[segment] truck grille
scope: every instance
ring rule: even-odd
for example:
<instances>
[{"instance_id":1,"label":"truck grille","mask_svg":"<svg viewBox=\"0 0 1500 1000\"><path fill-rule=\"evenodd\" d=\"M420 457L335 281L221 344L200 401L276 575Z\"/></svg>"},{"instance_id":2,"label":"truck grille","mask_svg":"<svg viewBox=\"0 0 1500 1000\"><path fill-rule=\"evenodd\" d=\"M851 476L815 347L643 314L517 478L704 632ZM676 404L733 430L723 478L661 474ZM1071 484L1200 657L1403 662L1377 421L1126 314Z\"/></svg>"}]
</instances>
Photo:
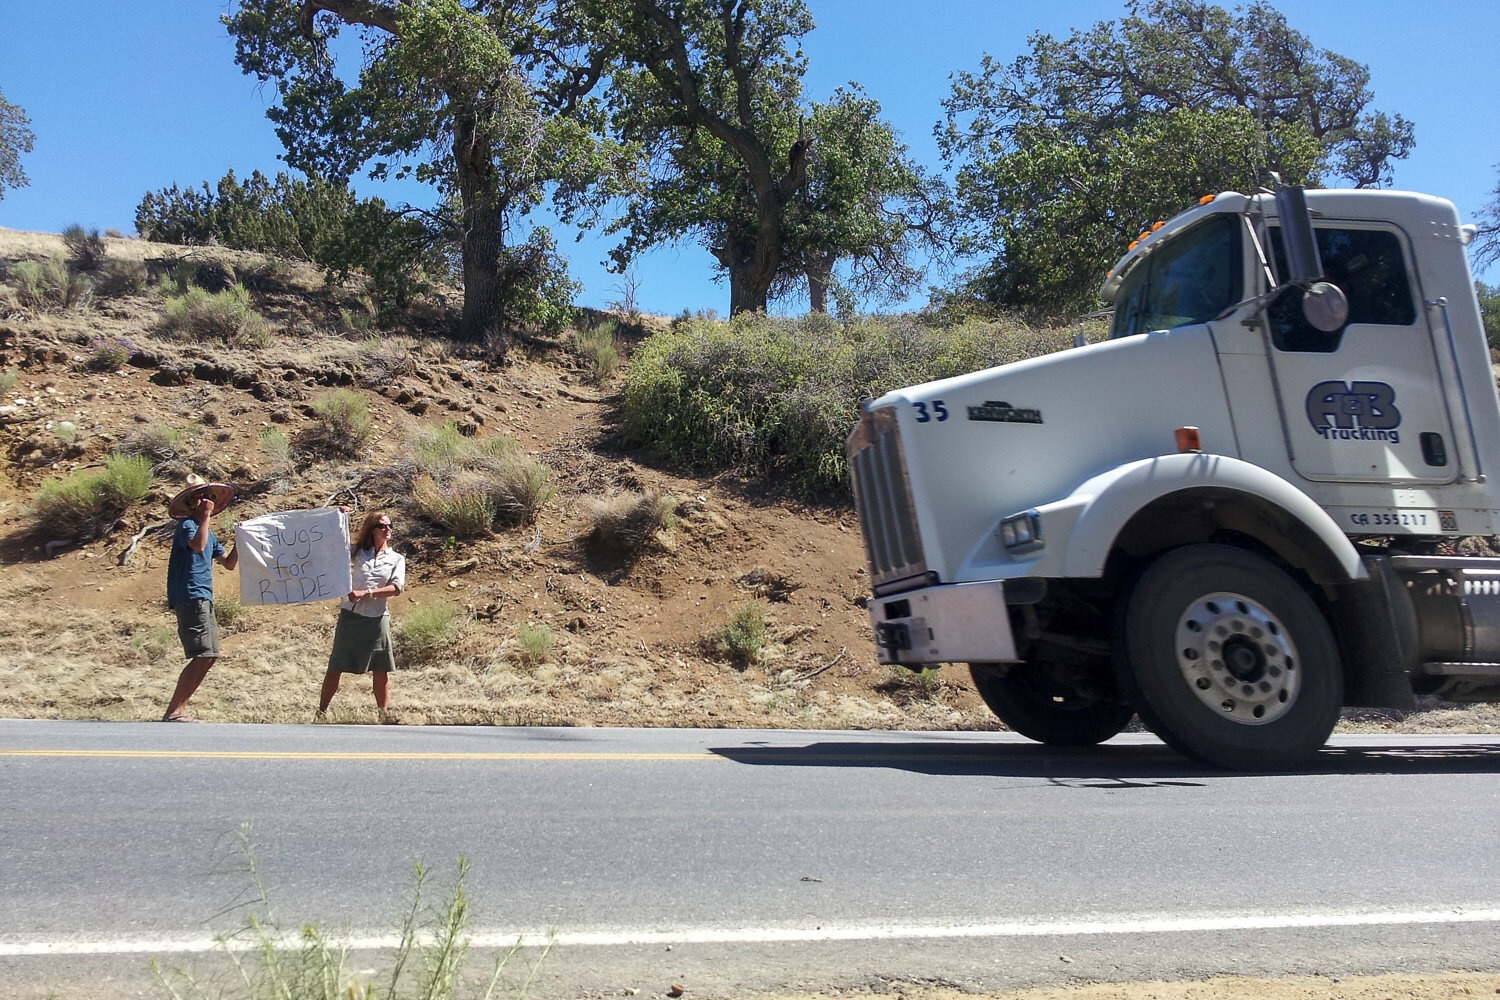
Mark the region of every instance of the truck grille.
<instances>
[{"instance_id":1,"label":"truck grille","mask_svg":"<svg viewBox=\"0 0 1500 1000\"><path fill-rule=\"evenodd\" d=\"M910 487L894 409L882 408L866 412L852 433L847 444L858 517L873 584L877 591L905 579L925 574L925 563L912 502Z\"/></svg>"}]
</instances>

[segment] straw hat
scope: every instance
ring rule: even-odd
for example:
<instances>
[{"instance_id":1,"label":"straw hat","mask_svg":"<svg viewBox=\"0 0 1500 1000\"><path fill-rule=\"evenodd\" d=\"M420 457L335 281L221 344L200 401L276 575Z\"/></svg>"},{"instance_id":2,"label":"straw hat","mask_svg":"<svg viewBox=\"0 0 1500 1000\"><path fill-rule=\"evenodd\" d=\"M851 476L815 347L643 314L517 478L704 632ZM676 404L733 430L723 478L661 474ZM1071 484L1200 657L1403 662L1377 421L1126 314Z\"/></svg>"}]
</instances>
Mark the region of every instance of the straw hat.
<instances>
[{"instance_id":1,"label":"straw hat","mask_svg":"<svg viewBox=\"0 0 1500 1000\"><path fill-rule=\"evenodd\" d=\"M208 496L213 500L212 514L216 515L231 503L236 495L233 487L227 484L206 482L199 476L191 475L187 478L190 485L171 499L168 506L168 515L176 520L195 516L193 508L201 497Z\"/></svg>"}]
</instances>

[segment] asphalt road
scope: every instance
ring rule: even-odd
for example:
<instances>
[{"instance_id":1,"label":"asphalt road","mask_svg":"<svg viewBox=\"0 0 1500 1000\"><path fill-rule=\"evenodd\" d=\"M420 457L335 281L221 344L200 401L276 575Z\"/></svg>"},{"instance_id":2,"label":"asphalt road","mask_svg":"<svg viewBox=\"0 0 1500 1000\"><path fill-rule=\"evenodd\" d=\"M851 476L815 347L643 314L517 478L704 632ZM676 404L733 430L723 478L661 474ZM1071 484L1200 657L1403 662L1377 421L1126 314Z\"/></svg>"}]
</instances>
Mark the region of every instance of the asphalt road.
<instances>
[{"instance_id":1,"label":"asphalt road","mask_svg":"<svg viewBox=\"0 0 1500 1000\"><path fill-rule=\"evenodd\" d=\"M980 990L1076 979L1500 969L1500 737L1341 737L1304 772L1286 775L1229 775L1183 761L1149 738L1124 736L1095 751L1056 751L1000 734L260 726L82 723L0 720L0 996L112 996L150 989L149 956L205 970L223 961L214 937L243 927L255 895L243 844L250 843L278 927L348 928L361 968L392 942L421 862L434 900L450 889L460 856L466 860L476 967L520 937L527 945L515 966L552 941L532 996L664 991L674 982L699 995L940 981Z\"/></svg>"}]
</instances>

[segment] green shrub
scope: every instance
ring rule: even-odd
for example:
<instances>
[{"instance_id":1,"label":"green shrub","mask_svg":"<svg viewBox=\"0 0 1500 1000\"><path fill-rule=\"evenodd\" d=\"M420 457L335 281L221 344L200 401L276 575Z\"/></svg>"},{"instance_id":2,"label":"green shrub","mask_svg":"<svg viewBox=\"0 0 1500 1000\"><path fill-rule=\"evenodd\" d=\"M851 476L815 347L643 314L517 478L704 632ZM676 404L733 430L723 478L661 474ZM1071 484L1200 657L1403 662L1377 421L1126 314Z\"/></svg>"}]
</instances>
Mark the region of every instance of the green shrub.
<instances>
[{"instance_id":1,"label":"green shrub","mask_svg":"<svg viewBox=\"0 0 1500 1000\"><path fill-rule=\"evenodd\" d=\"M142 499L149 491L153 478L149 463L140 457L117 454L111 454L106 459L104 492L107 497L122 507Z\"/></svg>"},{"instance_id":2,"label":"green shrub","mask_svg":"<svg viewBox=\"0 0 1500 1000\"><path fill-rule=\"evenodd\" d=\"M77 437L77 427L72 421L58 421L51 425L51 431L57 439L65 444L73 444Z\"/></svg>"},{"instance_id":3,"label":"green shrub","mask_svg":"<svg viewBox=\"0 0 1500 1000\"><path fill-rule=\"evenodd\" d=\"M844 441L858 414L859 401L899 387L969 372L1059 349L1069 344L1069 331L1040 332L1011 320L932 328L907 315L838 322L825 318L794 320L745 314L727 322L682 318L636 347L622 390L622 427L629 443L651 447L685 465L775 476L810 494L844 493L848 491Z\"/></svg>"},{"instance_id":4,"label":"green shrub","mask_svg":"<svg viewBox=\"0 0 1500 1000\"><path fill-rule=\"evenodd\" d=\"M130 638L132 647L154 656L160 656L180 650L175 629L168 626L157 626L151 630L133 633Z\"/></svg>"},{"instance_id":5,"label":"green shrub","mask_svg":"<svg viewBox=\"0 0 1500 1000\"><path fill-rule=\"evenodd\" d=\"M283 474L294 466L294 459L291 443L283 432L273 426L261 431L257 439L260 446L270 460L275 474Z\"/></svg>"},{"instance_id":6,"label":"green shrub","mask_svg":"<svg viewBox=\"0 0 1500 1000\"><path fill-rule=\"evenodd\" d=\"M516 637L515 660L522 668L530 669L544 662L552 649L554 641L551 629L545 625L533 626L524 622L518 627Z\"/></svg>"},{"instance_id":7,"label":"green shrub","mask_svg":"<svg viewBox=\"0 0 1500 1000\"><path fill-rule=\"evenodd\" d=\"M214 597L213 604L213 609L217 626L227 632L231 632L244 622L249 610L243 605L238 597L228 594Z\"/></svg>"},{"instance_id":8,"label":"green shrub","mask_svg":"<svg viewBox=\"0 0 1500 1000\"><path fill-rule=\"evenodd\" d=\"M144 497L150 487L152 476L149 464L143 456L109 455L103 470L79 470L60 480L52 480L43 484L34 496L31 514L33 524L39 532L56 537L92 537L109 527L130 504Z\"/></svg>"},{"instance_id":9,"label":"green shrub","mask_svg":"<svg viewBox=\"0 0 1500 1000\"><path fill-rule=\"evenodd\" d=\"M412 493L413 501L419 515L435 525L448 530L457 538L474 538L490 535L496 511L488 491L481 486L472 484L452 485L439 485L430 476L419 475L413 483Z\"/></svg>"},{"instance_id":10,"label":"green shrub","mask_svg":"<svg viewBox=\"0 0 1500 1000\"><path fill-rule=\"evenodd\" d=\"M134 344L121 338L96 338L85 365L87 369L94 371L115 371L127 364L135 352Z\"/></svg>"},{"instance_id":11,"label":"green shrub","mask_svg":"<svg viewBox=\"0 0 1500 1000\"><path fill-rule=\"evenodd\" d=\"M436 428L421 427L411 434L408 441L411 457L417 471L438 480L446 480L464 467L463 459L470 441L460 433L455 423L450 421Z\"/></svg>"},{"instance_id":12,"label":"green shrub","mask_svg":"<svg viewBox=\"0 0 1500 1000\"><path fill-rule=\"evenodd\" d=\"M299 444L301 450L320 454L356 458L364 454L371 442L373 435L373 424L366 399L361 393L346 389L335 389L317 398L312 405L315 423L300 435Z\"/></svg>"},{"instance_id":13,"label":"green shrub","mask_svg":"<svg viewBox=\"0 0 1500 1000\"><path fill-rule=\"evenodd\" d=\"M102 272L95 281L95 293L106 298L116 298L141 294L145 290L147 282L147 272L145 264L141 261L129 260L109 260L105 264Z\"/></svg>"},{"instance_id":14,"label":"green shrub","mask_svg":"<svg viewBox=\"0 0 1500 1000\"><path fill-rule=\"evenodd\" d=\"M243 181L230 172L212 187L205 181L200 189L172 187L145 195L136 210L136 226L144 239L187 245L214 244L318 263L332 283L342 282L358 269L378 293L376 306L404 308L414 294L426 287L428 277L446 271L440 246L422 222L391 209L379 198L357 200L346 185L318 179L298 180L282 172L271 179L257 171Z\"/></svg>"},{"instance_id":15,"label":"green shrub","mask_svg":"<svg viewBox=\"0 0 1500 1000\"><path fill-rule=\"evenodd\" d=\"M582 287L568 276L567 261L558 251L549 231L543 226L533 230L526 243L503 248L501 252L498 301L497 308L505 326L534 330L550 335L560 332L577 314L571 301Z\"/></svg>"},{"instance_id":16,"label":"green shrub","mask_svg":"<svg viewBox=\"0 0 1500 1000\"><path fill-rule=\"evenodd\" d=\"M607 381L619 367L619 353L616 335L616 325L614 321L607 321L587 330L577 332L573 339L574 350L589 364L588 375L594 382L601 383Z\"/></svg>"},{"instance_id":17,"label":"green shrub","mask_svg":"<svg viewBox=\"0 0 1500 1000\"><path fill-rule=\"evenodd\" d=\"M184 472L192 471L181 462L187 451L186 436L181 430L161 422L155 422L135 430L122 441L117 450L119 454L145 457L154 472Z\"/></svg>"},{"instance_id":18,"label":"green shrub","mask_svg":"<svg viewBox=\"0 0 1500 1000\"><path fill-rule=\"evenodd\" d=\"M77 270L85 272L92 272L101 268L106 259L106 248L97 228L86 231L78 224L71 224L63 229L61 236L64 244L70 255L70 261Z\"/></svg>"},{"instance_id":19,"label":"green shrub","mask_svg":"<svg viewBox=\"0 0 1500 1000\"><path fill-rule=\"evenodd\" d=\"M727 624L716 631L711 638L720 653L741 666L746 666L757 658L764 645L767 628L765 605L757 600L740 606L732 612Z\"/></svg>"},{"instance_id":20,"label":"green shrub","mask_svg":"<svg viewBox=\"0 0 1500 1000\"><path fill-rule=\"evenodd\" d=\"M14 389L17 381L17 376L15 372L11 371L0 372L0 394L8 393Z\"/></svg>"},{"instance_id":21,"label":"green shrub","mask_svg":"<svg viewBox=\"0 0 1500 1000\"><path fill-rule=\"evenodd\" d=\"M458 607L450 601L439 599L410 607L397 629L395 638L403 656L415 659L427 658L448 644L456 632Z\"/></svg>"},{"instance_id":22,"label":"green shrub","mask_svg":"<svg viewBox=\"0 0 1500 1000\"><path fill-rule=\"evenodd\" d=\"M16 299L22 307L38 311L79 307L88 303L92 290L92 285L86 276L70 272L63 262L55 258L46 258L41 260L26 260L18 262L10 268L10 276L14 284Z\"/></svg>"},{"instance_id":23,"label":"green shrub","mask_svg":"<svg viewBox=\"0 0 1500 1000\"><path fill-rule=\"evenodd\" d=\"M1490 287L1481 282L1476 282L1474 287L1480 310L1482 322L1488 344L1491 350L1500 350L1500 287Z\"/></svg>"},{"instance_id":24,"label":"green shrub","mask_svg":"<svg viewBox=\"0 0 1500 1000\"><path fill-rule=\"evenodd\" d=\"M270 345L271 339L262 316L250 307L249 294L242 285L236 284L220 292L210 292L198 286L187 287L180 295L169 295L164 305L163 326L167 333L180 339L194 341L216 341L239 347L265 347Z\"/></svg>"}]
</instances>

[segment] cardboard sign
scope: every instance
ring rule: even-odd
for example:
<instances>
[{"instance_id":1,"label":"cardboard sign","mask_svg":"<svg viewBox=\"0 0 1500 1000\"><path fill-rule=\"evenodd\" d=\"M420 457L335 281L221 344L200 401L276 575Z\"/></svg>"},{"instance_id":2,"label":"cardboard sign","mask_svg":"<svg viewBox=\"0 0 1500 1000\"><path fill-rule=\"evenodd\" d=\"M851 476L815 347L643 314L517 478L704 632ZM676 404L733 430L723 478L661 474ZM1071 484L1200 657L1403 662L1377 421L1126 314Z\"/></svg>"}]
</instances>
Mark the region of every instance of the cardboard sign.
<instances>
[{"instance_id":1,"label":"cardboard sign","mask_svg":"<svg viewBox=\"0 0 1500 1000\"><path fill-rule=\"evenodd\" d=\"M241 601L244 605L284 605L343 598L352 589L347 515L335 508L288 511L265 515L239 523L235 529L235 541L238 547Z\"/></svg>"}]
</instances>

